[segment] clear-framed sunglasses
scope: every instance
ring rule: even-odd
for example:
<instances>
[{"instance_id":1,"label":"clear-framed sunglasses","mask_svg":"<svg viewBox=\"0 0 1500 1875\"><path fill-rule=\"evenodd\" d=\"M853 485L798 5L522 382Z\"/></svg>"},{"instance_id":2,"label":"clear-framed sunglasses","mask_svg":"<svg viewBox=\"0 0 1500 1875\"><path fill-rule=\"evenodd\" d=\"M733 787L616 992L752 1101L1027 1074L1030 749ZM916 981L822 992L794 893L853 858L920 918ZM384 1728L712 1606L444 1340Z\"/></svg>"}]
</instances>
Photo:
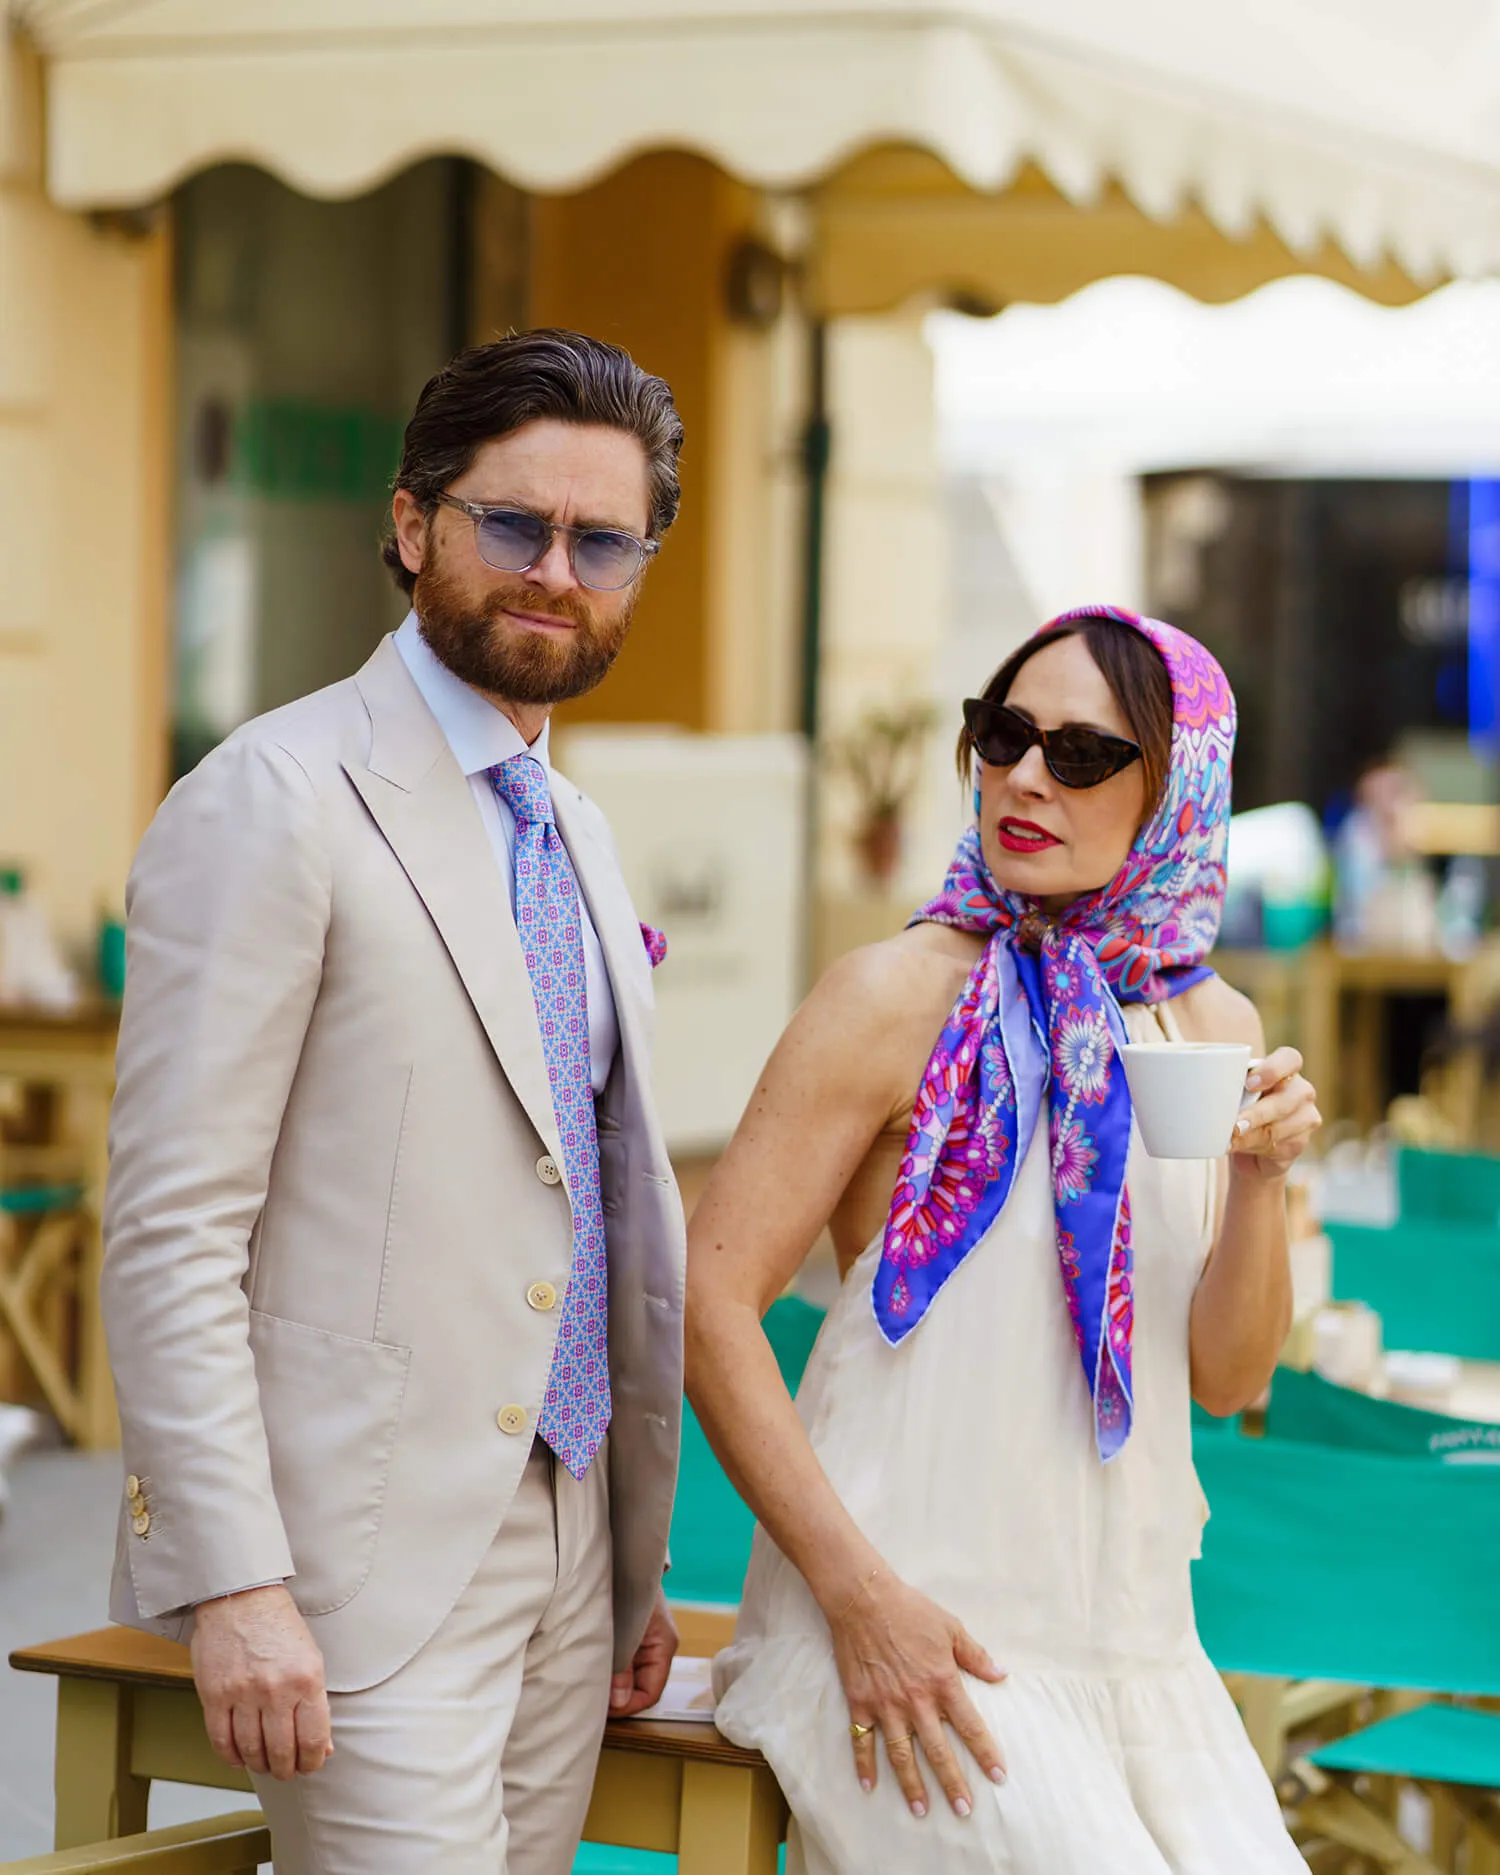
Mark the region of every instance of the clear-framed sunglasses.
<instances>
[{"instance_id":1,"label":"clear-framed sunglasses","mask_svg":"<svg viewBox=\"0 0 1500 1875\"><path fill-rule=\"evenodd\" d=\"M495 571L527 572L547 555L557 535L565 539L574 576L586 588L602 592L619 591L631 583L660 548L660 541L639 538L625 531L596 527L582 528L554 522L517 508L471 502L443 492L436 497L437 502L469 516L474 522L477 549L482 560Z\"/></svg>"}]
</instances>

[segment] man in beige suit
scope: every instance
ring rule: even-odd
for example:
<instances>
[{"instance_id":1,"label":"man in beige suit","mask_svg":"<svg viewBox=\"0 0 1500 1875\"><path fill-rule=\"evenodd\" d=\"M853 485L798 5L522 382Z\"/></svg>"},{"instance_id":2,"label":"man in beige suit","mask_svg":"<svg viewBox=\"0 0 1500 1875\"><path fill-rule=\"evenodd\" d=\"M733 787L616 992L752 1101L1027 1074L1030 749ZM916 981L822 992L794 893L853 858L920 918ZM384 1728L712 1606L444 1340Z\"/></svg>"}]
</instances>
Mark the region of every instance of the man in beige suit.
<instances>
[{"instance_id":1,"label":"man in beige suit","mask_svg":"<svg viewBox=\"0 0 1500 1875\"><path fill-rule=\"evenodd\" d=\"M683 1257L681 1210L649 1094L650 962L602 816L548 764L551 707L595 686L620 650L644 571L677 510L681 426L667 388L615 348L566 332L536 332L464 352L426 385L407 431L385 556L414 610L355 677L244 726L174 789L144 840L132 875L103 1286L127 1471L113 1597L115 1618L190 1641L214 1748L255 1775L282 1875L567 1875L580 1834L606 1711L637 1711L659 1695L677 1641L661 1591L680 1430Z\"/></svg>"}]
</instances>

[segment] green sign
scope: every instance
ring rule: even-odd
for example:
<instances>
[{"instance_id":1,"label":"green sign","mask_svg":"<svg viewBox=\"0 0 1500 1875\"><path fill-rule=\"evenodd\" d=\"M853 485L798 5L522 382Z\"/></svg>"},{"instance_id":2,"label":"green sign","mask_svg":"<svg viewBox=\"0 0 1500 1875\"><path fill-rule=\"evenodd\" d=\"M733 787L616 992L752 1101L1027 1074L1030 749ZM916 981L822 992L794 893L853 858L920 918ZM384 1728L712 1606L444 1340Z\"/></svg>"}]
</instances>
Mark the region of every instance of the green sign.
<instances>
[{"instance_id":1,"label":"green sign","mask_svg":"<svg viewBox=\"0 0 1500 1875\"><path fill-rule=\"evenodd\" d=\"M293 398L252 399L242 410L235 427L232 476L240 486L269 497L290 500L334 500L360 503L381 501L387 494L401 453L403 426L399 418L372 409L333 407Z\"/></svg>"}]
</instances>

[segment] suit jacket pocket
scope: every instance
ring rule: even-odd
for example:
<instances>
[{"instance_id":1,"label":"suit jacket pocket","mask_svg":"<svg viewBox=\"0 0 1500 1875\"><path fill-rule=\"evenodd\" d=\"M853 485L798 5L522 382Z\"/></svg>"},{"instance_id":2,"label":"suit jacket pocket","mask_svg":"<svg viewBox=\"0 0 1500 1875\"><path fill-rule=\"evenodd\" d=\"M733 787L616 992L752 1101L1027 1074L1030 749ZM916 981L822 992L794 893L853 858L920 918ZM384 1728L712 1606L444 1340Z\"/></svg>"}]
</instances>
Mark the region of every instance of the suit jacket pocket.
<instances>
[{"instance_id":1,"label":"suit jacket pocket","mask_svg":"<svg viewBox=\"0 0 1500 1875\"><path fill-rule=\"evenodd\" d=\"M270 1451L273 1486L296 1566L293 1593L304 1615L326 1614L348 1602L364 1584L373 1562L410 1359L409 1348L333 1334L295 1321L250 1310L249 1335Z\"/></svg>"}]
</instances>

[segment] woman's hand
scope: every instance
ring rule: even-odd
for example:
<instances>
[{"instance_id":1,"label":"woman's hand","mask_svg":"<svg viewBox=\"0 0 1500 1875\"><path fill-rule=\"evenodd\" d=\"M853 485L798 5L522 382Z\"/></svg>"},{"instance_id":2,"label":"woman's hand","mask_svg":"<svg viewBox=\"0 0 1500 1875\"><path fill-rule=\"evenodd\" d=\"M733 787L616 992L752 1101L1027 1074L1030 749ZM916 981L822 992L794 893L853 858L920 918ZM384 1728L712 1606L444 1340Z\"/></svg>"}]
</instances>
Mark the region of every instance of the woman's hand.
<instances>
[{"instance_id":1,"label":"woman's hand","mask_svg":"<svg viewBox=\"0 0 1500 1875\"><path fill-rule=\"evenodd\" d=\"M1240 1114L1231 1147L1231 1168L1234 1175L1272 1179L1283 1178L1308 1145L1322 1122L1316 1104L1315 1090L1302 1074L1302 1057L1296 1050L1283 1046L1253 1065L1246 1087L1259 1097Z\"/></svg>"},{"instance_id":2,"label":"woman's hand","mask_svg":"<svg viewBox=\"0 0 1500 1875\"><path fill-rule=\"evenodd\" d=\"M882 1568L857 1591L844 1610L830 1621L836 1661L849 1706L856 1773L864 1790L873 1790L877 1779L877 1741L883 1734L887 1756L913 1814L925 1817L929 1802L919 1763L918 1746L957 1814L968 1817L973 1807L968 1785L945 1726L957 1733L986 1774L995 1782L1004 1782L1004 1765L994 1741L964 1687L964 1672L995 1684L1007 1677L953 1616Z\"/></svg>"}]
</instances>

